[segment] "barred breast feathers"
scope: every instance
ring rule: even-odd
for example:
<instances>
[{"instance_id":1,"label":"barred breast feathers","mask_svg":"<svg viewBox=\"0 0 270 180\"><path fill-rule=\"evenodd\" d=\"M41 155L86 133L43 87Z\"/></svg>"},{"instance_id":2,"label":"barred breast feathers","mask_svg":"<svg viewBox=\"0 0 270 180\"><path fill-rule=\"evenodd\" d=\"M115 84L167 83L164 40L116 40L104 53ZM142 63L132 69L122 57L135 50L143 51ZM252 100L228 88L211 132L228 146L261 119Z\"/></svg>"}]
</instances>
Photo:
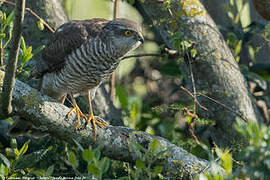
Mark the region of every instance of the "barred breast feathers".
<instances>
[{"instance_id":1,"label":"barred breast feathers","mask_svg":"<svg viewBox=\"0 0 270 180\"><path fill-rule=\"evenodd\" d=\"M61 91L64 89L67 91L72 92L83 91L94 88L94 87L99 85L104 79L108 78L118 65L120 61L110 52L114 52L108 46L108 45L98 38L90 38L87 42L83 44L77 49L73 51L70 55L66 57L64 68L60 69L58 72L54 73L55 75L53 82L54 82L54 88Z\"/></svg>"}]
</instances>

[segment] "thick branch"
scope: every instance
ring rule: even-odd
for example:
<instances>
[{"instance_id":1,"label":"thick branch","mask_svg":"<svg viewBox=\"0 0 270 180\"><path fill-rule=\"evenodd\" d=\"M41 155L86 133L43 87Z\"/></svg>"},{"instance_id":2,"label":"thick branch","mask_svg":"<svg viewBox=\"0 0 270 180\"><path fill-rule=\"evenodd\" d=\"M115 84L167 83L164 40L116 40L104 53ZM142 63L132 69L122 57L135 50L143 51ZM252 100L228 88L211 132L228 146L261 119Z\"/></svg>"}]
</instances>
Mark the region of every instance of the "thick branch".
<instances>
[{"instance_id":1,"label":"thick branch","mask_svg":"<svg viewBox=\"0 0 270 180\"><path fill-rule=\"evenodd\" d=\"M93 141L92 132L88 127L85 129L75 131L74 128L75 117L73 116L68 119L66 115L70 109L57 102L53 99L47 96L43 95L35 89L20 81L16 80L13 95L13 107L18 115L28 119L30 121L37 127L53 136L66 141L70 143L74 143L73 138L75 140L85 147L92 145L95 147L101 146L102 155L118 160L130 162L135 162L137 158L136 154L130 147L131 143L136 143L146 148L147 148L150 142L157 139L161 144L163 148L161 150L169 149L170 156L164 160L165 166L164 168L167 170L168 176L175 174L175 170L179 170L177 176L183 175L184 177L198 173L205 169L208 171L210 166L208 161L200 159L162 138L153 136L143 132L137 131L124 127L115 127L110 125L105 129L98 128L96 141ZM3 78L4 74L1 70L0 73L0 85Z\"/></svg>"},{"instance_id":2,"label":"thick branch","mask_svg":"<svg viewBox=\"0 0 270 180\"><path fill-rule=\"evenodd\" d=\"M15 80L15 74L17 66L19 52L21 36L22 34L22 27L24 18L25 4L25 0L17 0L16 2L15 9L14 28L12 32L12 35L11 46L8 58L8 63L6 69L7 76L5 76L3 88L3 93L1 99L2 102L3 100L3 103L1 107L2 112L1 114L5 116L9 116L11 114L12 110L11 102L12 100L12 93Z\"/></svg>"},{"instance_id":3,"label":"thick branch","mask_svg":"<svg viewBox=\"0 0 270 180\"><path fill-rule=\"evenodd\" d=\"M239 134L234 130L233 125L237 117L236 113L229 111L222 106L215 103L212 99L216 100L226 106L231 108L236 112L246 119L260 122L262 119L247 89L245 80L231 52L215 24L199 0L192 1L192 3L188 3L184 0L170 0L170 6L166 9L163 8L163 4L155 0L149 0L142 3L137 0L136 7L141 13L145 19L147 18L153 22L153 26L168 47L173 48L173 34L181 34L183 39L194 44L194 48L198 54L197 58L193 59L191 65L193 70L190 73L189 63L182 61L180 68L190 89L195 85L198 94L204 94L211 98L211 99L201 96L197 98L198 102L203 106L207 107L207 111L199 109L200 117L215 120L216 126L207 132L211 136L203 136L212 139L219 145L226 146L230 146L235 142L240 143L242 142ZM193 73L194 77L194 84L192 82L191 73Z\"/></svg>"}]
</instances>

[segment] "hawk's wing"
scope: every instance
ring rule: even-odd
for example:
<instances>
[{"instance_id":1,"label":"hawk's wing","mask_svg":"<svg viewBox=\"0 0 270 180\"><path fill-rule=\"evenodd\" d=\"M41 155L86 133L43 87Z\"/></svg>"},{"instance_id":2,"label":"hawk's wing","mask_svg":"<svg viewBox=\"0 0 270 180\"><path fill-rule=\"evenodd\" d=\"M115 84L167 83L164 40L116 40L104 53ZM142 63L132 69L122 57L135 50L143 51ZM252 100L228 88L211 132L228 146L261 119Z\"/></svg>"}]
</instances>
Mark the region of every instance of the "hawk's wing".
<instances>
[{"instance_id":1,"label":"hawk's wing","mask_svg":"<svg viewBox=\"0 0 270 180\"><path fill-rule=\"evenodd\" d=\"M108 23L108 20L98 18L94 18L96 19L71 21L64 24L58 28L49 42L47 46L42 53L42 59L36 66L32 71L31 76L35 78L41 78L44 73L57 71L63 67L65 61L65 57L67 57L73 51L78 48L91 37L96 37L102 29L104 25Z\"/></svg>"}]
</instances>

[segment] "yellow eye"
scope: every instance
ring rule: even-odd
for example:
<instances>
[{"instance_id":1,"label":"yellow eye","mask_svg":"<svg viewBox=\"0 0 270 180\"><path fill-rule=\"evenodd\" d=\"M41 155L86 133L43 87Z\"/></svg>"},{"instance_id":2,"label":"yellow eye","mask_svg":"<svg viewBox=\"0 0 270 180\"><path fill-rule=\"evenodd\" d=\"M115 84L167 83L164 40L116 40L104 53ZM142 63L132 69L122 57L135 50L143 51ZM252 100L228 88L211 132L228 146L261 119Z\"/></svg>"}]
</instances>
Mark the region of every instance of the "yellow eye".
<instances>
[{"instance_id":1,"label":"yellow eye","mask_svg":"<svg viewBox=\"0 0 270 180\"><path fill-rule=\"evenodd\" d=\"M129 30L126 30L125 32L125 36L130 37L132 34L133 33Z\"/></svg>"}]
</instances>

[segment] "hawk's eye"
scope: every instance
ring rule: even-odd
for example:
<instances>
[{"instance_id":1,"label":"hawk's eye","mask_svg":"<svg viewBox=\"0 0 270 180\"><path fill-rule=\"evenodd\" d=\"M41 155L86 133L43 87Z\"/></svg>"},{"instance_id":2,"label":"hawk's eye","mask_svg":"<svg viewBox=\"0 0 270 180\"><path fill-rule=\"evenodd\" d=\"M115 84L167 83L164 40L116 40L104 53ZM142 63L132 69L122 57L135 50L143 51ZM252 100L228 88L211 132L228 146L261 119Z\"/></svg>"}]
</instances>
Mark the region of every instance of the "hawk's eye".
<instances>
[{"instance_id":1,"label":"hawk's eye","mask_svg":"<svg viewBox=\"0 0 270 180\"><path fill-rule=\"evenodd\" d=\"M133 34L132 31L128 30L125 31L125 36L128 37L129 37Z\"/></svg>"}]
</instances>

